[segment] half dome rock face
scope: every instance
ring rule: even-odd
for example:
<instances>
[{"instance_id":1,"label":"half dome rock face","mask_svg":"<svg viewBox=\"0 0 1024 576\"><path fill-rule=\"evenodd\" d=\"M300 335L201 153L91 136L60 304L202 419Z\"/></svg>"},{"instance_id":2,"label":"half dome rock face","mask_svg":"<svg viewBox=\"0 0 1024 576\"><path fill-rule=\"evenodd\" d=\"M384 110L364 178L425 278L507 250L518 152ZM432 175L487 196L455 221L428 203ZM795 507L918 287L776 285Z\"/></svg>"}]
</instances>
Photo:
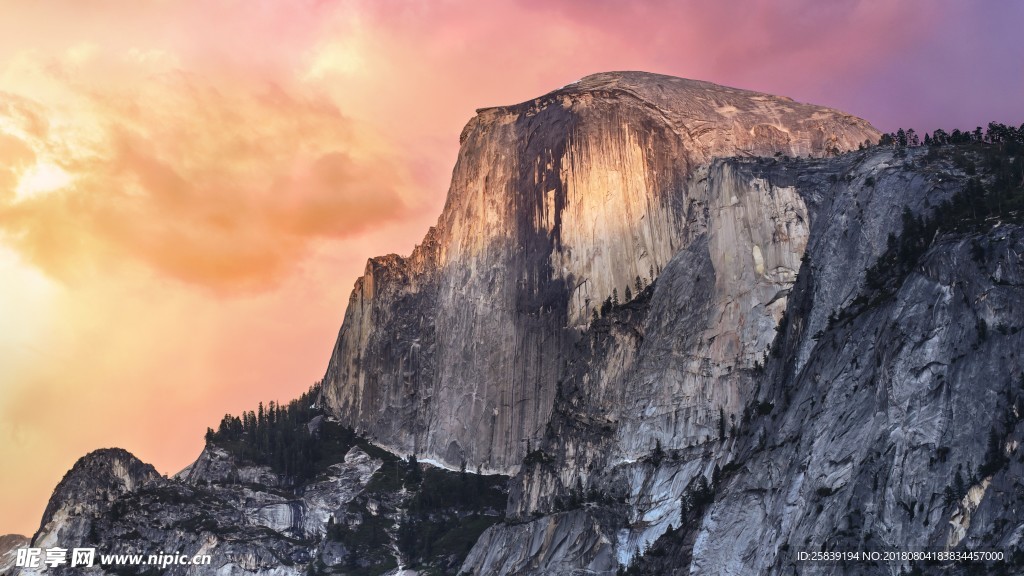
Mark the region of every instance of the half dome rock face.
<instances>
[{"instance_id":1,"label":"half dome rock face","mask_svg":"<svg viewBox=\"0 0 1024 576\"><path fill-rule=\"evenodd\" d=\"M745 193L755 182L731 183L729 174L710 169L713 158L735 156L826 156L853 149L880 136L867 122L837 111L780 97L636 71L593 75L540 98L514 106L483 109L466 126L445 209L438 222L410 257L387 256L371 260L355 286L324 382L324 399L335 414L394 451L501 472L516 471L530 439L541 438L549 421L557 387L581 331L608 298L624 301L627 293L654 281L679 251L696 246L712 268L713 304L699 318L687 354L729 365L754 363L767 345L764 328L779 319L807 240L806 210L797 195L784 189ZM738 405L726 390L702 413ZM713 386L718 376L700 379L696 386ZM657 424L677 431L694 423Z\"/></svg>"}]
</instances>

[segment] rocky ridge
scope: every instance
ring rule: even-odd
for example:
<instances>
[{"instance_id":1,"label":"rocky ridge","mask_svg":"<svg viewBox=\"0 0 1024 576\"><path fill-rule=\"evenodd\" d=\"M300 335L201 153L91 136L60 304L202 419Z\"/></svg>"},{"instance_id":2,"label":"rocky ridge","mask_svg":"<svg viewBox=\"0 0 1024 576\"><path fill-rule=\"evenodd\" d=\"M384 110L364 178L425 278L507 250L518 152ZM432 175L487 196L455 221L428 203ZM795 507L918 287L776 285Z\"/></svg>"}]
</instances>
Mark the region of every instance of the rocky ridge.
<instances>
[{"instance_id":1,"label":"rocky ridge","mask_svg":"<svg viewBox=\"0 0 1024 576\"><path fill-rule=\"evenodd\" d=\"M403 460L345 432L329 418L319 414L301 425L310 429L332 457L323 461L314 476L300 479L268 465L256 464L244 456L238 444L212 439L195 462L172 478L163 477L125 451L100 450L81 458L54 493L46 520L30 542L32 547L97 548L96 565L86 573L244 576L248 575L285 576L338 573L375 574L400 571L404 562L441 573L457 570L473 542L483 530L502 519L506 503L507 478L454 472ZM173 565L159 569L144 563L150 554L173 553L191 558L209 554L210 564ZM83 568L38 566L13 571L19 575L78 575ZM103 560L103 556L140 555L141 564L131 565Z\"/></svg>"}]
</instances>

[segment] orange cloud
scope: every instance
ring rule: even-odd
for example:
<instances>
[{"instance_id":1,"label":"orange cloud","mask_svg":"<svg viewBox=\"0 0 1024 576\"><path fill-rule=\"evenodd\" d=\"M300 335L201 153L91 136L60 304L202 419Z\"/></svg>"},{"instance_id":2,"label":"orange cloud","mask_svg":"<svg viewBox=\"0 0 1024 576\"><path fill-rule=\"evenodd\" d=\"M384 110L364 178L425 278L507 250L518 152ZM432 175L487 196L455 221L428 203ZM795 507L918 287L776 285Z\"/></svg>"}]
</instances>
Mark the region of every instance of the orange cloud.
<instances>
[{"instance_id":1,"label":"orange cloud","mask_svg":"<svg viewBox=\"0 0 1024 576\"><path fill-rule=\"evenodd\" d=\"M15 194L15 190L20 180L22 172L35 162L35 155L32 149L22 140L11 135L0 132L0 158L4 159L0 167L0 201L11 201Z\"/></svg>"},{"instance_id":2,"label":"orange cloud","mask_svg":"<svg viewBox=\"0 0 1024 576\"><path fill-rule=\"evenodd\" d=\"M276 83L242 86L214 82L200 75L171 70L148 76L129 88L87 85L63 67L54 72L53 81L76 90L75 112L88 114L94 125L89 136L56 129L46 130L26 121L23 101L11 100L1 109L8 124L23 125L26 141L0 133L0 152L12 161L0 175L0 184L10 189L20 172L35 160L33 146L51 157L70 177L70 185L26 198L15 198L8 192L0 206L0 228L10 243L53 275L67 279L84 267L108 266L114 261L130 258L176 278L216 288L269 286L305 255L308 244L316 239L348 237L407 214L402 172L330 102L320 97L290 93ZM57 109L48 111L56 117L67 111Z\"/></svg>"}]
</instances>

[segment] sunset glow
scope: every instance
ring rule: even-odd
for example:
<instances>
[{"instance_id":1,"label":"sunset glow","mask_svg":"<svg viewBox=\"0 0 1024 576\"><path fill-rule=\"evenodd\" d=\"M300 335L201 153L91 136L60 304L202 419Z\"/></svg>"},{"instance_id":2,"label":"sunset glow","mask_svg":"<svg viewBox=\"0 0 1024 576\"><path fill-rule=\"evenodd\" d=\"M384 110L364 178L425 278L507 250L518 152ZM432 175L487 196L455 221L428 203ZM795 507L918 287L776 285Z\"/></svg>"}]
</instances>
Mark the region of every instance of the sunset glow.
<instances>
[{"instance_id":1,"label":"sunset glow","mask_svg":"<svg viewBox=\"0 0 1024 576\"><path fill-rule=\"evenodd\" d=\"M913 125L918 131L1024 121L1024 48L1014 39L1024 18L1021 2L979 6L954 1L558 2L432 2L189 0L185 1L27 2L0 0L0 364L0 533L33 533L53 488L78 457L100 447L121 446L170 475L191 462L203 447L203 432L225 413L251 409L259 401L292 399L322 376L354 281L371 255L409 252L441 212L463 125L477 108L520 102L602 70L644 70L769 92L845 110L888 130Z\"/></svg>"},{"instance_id":2,"label":"sunset glow","mask_svg":"<svg viewBox=\"0 0 1024 576\"><path fill-rule=\"evenodd\" d=\"M48 163L41 163L33 166L24 172L19 179L15 191L17 200L24 200L34 196L62 189L71 183L71 176L58 166Z\"/></svg>"}]
</instances>

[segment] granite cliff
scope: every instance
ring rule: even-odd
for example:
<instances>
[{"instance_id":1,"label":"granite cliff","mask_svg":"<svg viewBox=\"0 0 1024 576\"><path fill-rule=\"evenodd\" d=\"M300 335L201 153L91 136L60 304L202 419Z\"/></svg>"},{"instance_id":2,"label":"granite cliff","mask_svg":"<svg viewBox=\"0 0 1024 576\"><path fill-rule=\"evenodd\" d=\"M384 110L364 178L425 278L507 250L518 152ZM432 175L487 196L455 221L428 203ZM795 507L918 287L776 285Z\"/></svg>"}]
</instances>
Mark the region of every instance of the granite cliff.
<instances>
[{"instance_id":1,"label":"granite cliff","mask_svg":"<svg viewBox=\"0 0 1024 576\"><path fill-rule=\"evenodd\" d=\"M408 259L393 255L369 260L365 275L356 283L324 382L325 401L333 413L384 446L400 453L417 453L455 467L463 463L505 473L517 471L528 439L540 439L550 418L556 389L570 351L602 302L641 281L652 282L676 255L705 234L709 212L731 205L729 197L710 204L706 192L709 163L715 157L756 156L831 156L877 140L879 133L862 120L837 111L764 94L671 77L629 72L594 75L522 105L483 109L466 126L447 202L438 223ZM737 234L757 250L768 277L751 298L770 298L793 278L807 230L792 230L793 239L766 244L761 236L776 231L748 226L737 213L709 237L722 261L738 277L721 279L715 295L723 301L750 287L754 273L731 245ZM748 364L770 336L768 316L779 316L786 300L780 297L767 312L747 322L745 303L735 302L722 338L701 353L720 371L740 357ZM754 218L775 218L785 228L801 208L798 195L768 199L748 194ZM720 402L738 411L735 393L710 385L720 396L710 408L715 415ZM680 421L684 438L696 434L708 415L698 407L700 420Z\"/></svg>"},{"instance_id":2,"label":"granite cliff","mask_svg":"<svg viewBox=\"0 0 1024 576\"><path fill-rule=\"evenodd\" d=\"M619 574L784 574L1015 573L1024 563L1023 426L1024 237L1021 150L992 141L938 146L876 146L880 134L864 121L834 110L707 83L640 73L597 74L518 106L482 109L466 126L444 213L411 255L373 258L354 288L324 381L269 422L226 418L196 463L167 479L123 451L101 451L83 458L56 490L33 545L94 543L118 552L173 551L214 554L212 566L172 567L167 574ZM797 561L801 550L1002 550L1006 560L984 564L814 563ZM294 438L309 467L265 443L269 437Z\"/></svg>"},{"instance_id":3,"label":"granite cliff","mask_svg":"<svg viewBox=\"0 0 1024 576\"><path fill-rule=\"evenodd\" d=\"M676 254L653 287L592 325L563 377L549 430L511 484L508 521L485 532L463 567L473 574L613 573L616 565L630 565L632 574L876 574L928 568L907 563L799 563L796 553L827 550L1002 550L1012 561L955 568L934 566L925 573L1015 573L1024 559L1018 544L1024 532L1020 450L1024 360L1020 355L1024 295L1020 282L1024 227L997 217L961 232L904 230L939 214L972 181L950 160L962 151L874 149L827 160L729 159L712 162L708 187L711 206L708 236ZM729 244L759 279L743 295L748 322L785 296L784 310L749 356L742 345L731 362L702 362L708 342L720 340L732 298L719 299L722 276L737 277L715 254L714 235L730 212L720 202L743 207L749 194L770 205L779 197L799 198L785 229L778 218L749 219L797 249L784 273L791 283L758 294L757 285L766 281L756 249L740 237ZM905 242L921 251L903 273L879 288L871 271L885 275L895 246ZM684 383L713 375L716 368L728 375L695 390ZM738 413L716 398L724 386L742 408ZM537 541L561 543L558 547L530 548ZM692 405L707 407L703 418L694 418Z\"/></svg>"}]
</instances>

